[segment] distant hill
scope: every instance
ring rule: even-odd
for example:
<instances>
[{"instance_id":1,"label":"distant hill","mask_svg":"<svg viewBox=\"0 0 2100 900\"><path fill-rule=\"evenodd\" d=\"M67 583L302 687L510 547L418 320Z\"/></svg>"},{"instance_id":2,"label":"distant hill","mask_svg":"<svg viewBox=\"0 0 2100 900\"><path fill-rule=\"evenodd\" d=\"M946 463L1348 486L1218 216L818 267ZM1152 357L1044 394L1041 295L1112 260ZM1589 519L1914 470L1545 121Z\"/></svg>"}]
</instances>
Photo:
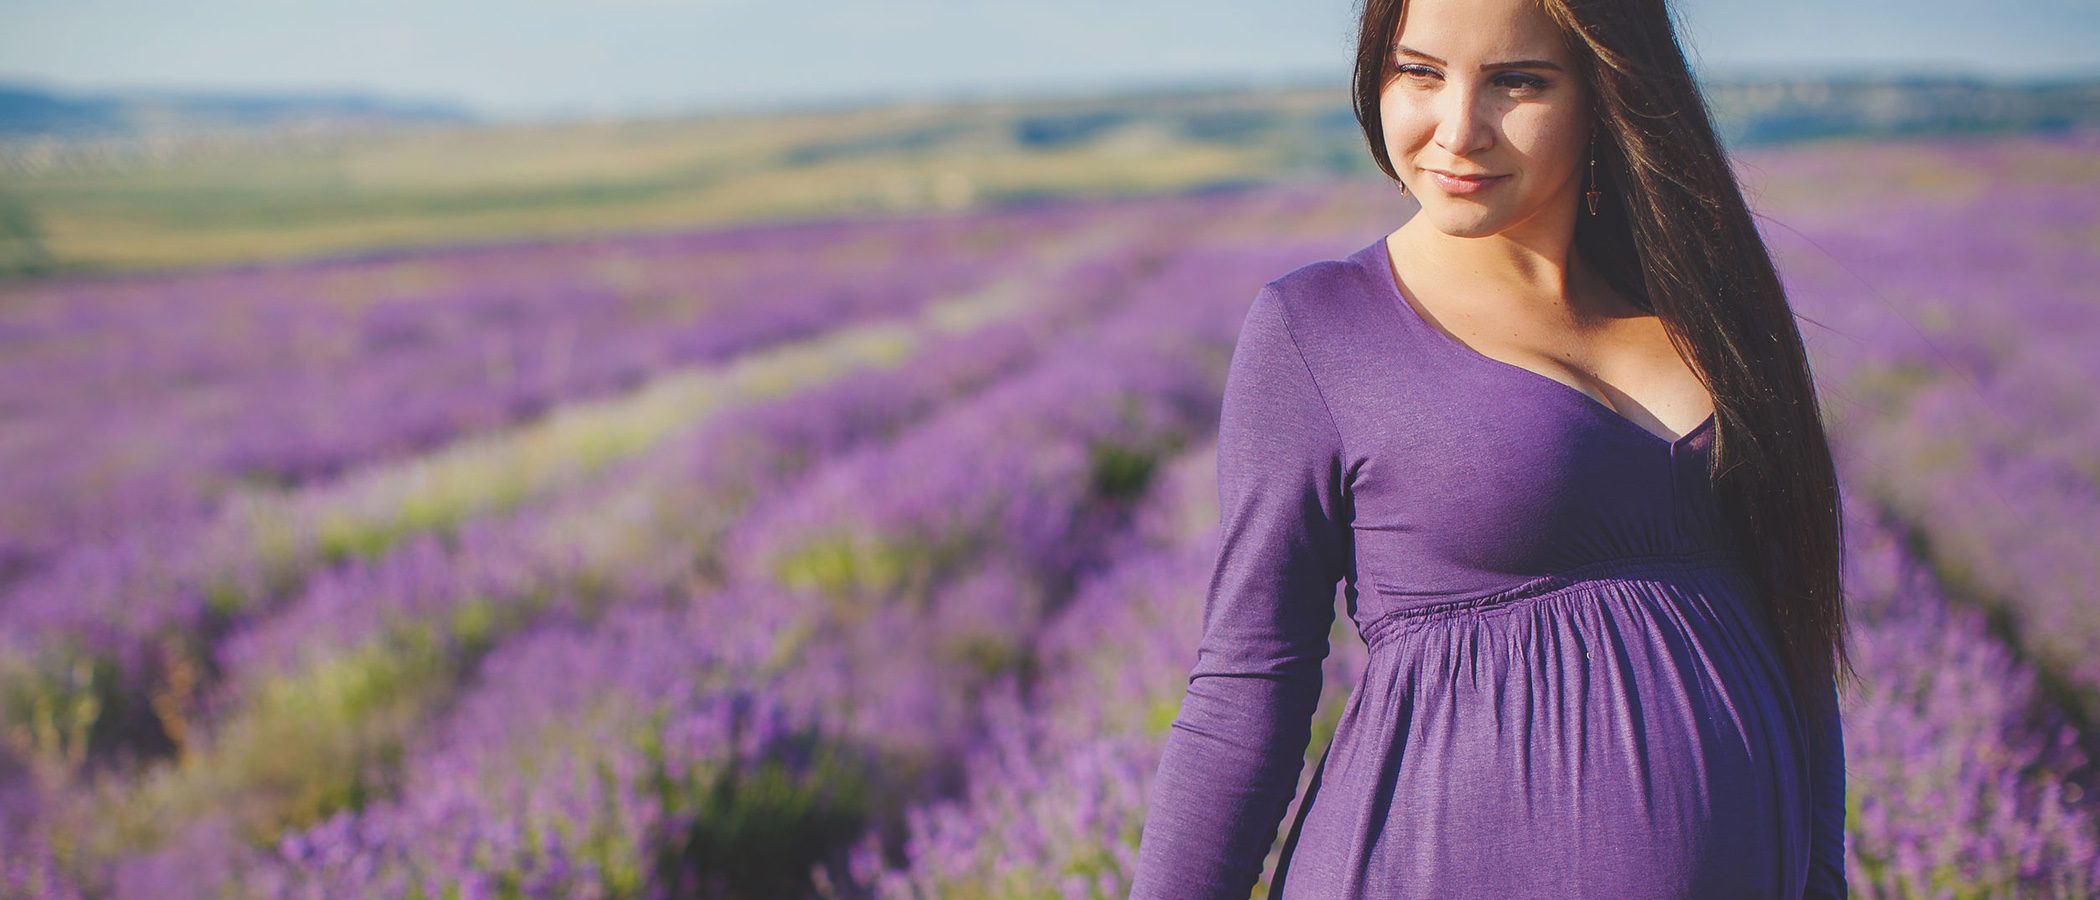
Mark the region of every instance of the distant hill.
<instances>
[{"instance_id":1,"label":"distant hill","mask_svg":"<svg viewBox=\"0 0 2100 900\"><path fill-rule=\"evenodd\" d=\"M1899 74L1774 79L1714 78L1703 85L1728 143L1749 145L1846 136L1894 136L2074 128L2100 125L2100 79L2014 82ZM395 124L472 124L483 119L463 103L382 98L365 94L253 94L156 90L66 93L29 85L0 83L0 148L29 137L106 142L110 139L224 135L231 132L308 131ZM1021 143L1039 146L1081 141L1113 130L1135 117L1175 114L1153 101L1244 96L1251 102L1237 112L1202 111L1178 128L1198 139L1258 138L1266 125L1282 124L1264 115L1259 98L1271 91L1135 91L1099 96L1095 102L1039 101L1046 115L1018 120L1014 126ZM961 132L954 126L859 141L856 146L806 149L805 156L925 146ZM1333 114L1318 123L1347 133L1356 127L1342 105ZM1288 93L1332 88L1309 84L1276 89ZM1005 102L962 101L957 108L1010 105ZM904 100L896 105L924 106L926 101Z\"/></svg>"},{"instance_id":2,"label":"distant hill","mask_svg":"<svg viewBox=\"0 0 2100 900\"><path fill-rule=\"evenodd\" d=\"M1831 137L1946 134L2082 127L2100 124L2100 77L2081 80L1998 82L1969 78L1892 74L1773 79L1715 78L1702 85L1730 144L1764 144ZM143 90L97 93L65 93L28 85L0 83L0 141L30 137L69 139L160 138L243 131L320 130L335 127L436 123L467 124L482 120L465 104L381 98L364 94L250 94ZM1017 123L1023 143L1042 145L1084 140L1160 108L1147 101L1165 98L1156 90L1099 96L1097 109L1055 113ZM1204 113L1183 128L1206 138L1257 137L1265 121L1257 107L1235 114ZM918 130L861 146L894 149L924 144L942 135ZM1325 124L1352 130L1355 124L1345 116L1325 118ZM1163 92L1188 96L1252 92L1197 90ZM1322 86L1305 85L1282 90L1320 90ZM1070 107L1070 103L1050 101L1045 106Z\"/></svg>"},{"instance_id":3,"label":"distant hill","mask_svg":"<svg viewBox=\"0 0 2100 900\"><path fill-rule=\"evenodd\" d=\"M1703 85L1726 141L1733 145L1763 145L1822 138L1920 136L2088 128L2100 125L2100 78L2056 81L2006 82L1908 75L1889 75L1760 80L1717 80Z\"/></svg>"},{"instance_id":4,"label":"distant hill","mask_svg":"<svg viewBox=\"0 0 2100 900\"><path fill-rule=\"evenodd\" d=\"M68 139L152 138L233 130L258 130L415 122L471 122L477 118L462 105L436 102L394 100L359 94L264 94L133 91L102 93L65 93L23 84L0 84L0 138L46 137Z\"/></svg>"},{"instance_id":5,"label":"distant hill","mask_svg":"<svg viewBox=\"0 0 2100 900\"><path fill-rule=\"evenodd\" d=\"M130 94L60 96L26 89L0 93L0 278L263 260L430 245L742 225L766 220L934 212L1062 198L1214 190L1287 179L1378 178L1342 83L1258 87L1203 86L1060 96L932 98L766 110L528 122L482 121L458 106L349 97L245 97ZM2100 129L2100 78L2049 83L1863 75L1782 80L1711 79L1703 85L1723 138L1731 147Z\"/></svg>"}]
</instances>

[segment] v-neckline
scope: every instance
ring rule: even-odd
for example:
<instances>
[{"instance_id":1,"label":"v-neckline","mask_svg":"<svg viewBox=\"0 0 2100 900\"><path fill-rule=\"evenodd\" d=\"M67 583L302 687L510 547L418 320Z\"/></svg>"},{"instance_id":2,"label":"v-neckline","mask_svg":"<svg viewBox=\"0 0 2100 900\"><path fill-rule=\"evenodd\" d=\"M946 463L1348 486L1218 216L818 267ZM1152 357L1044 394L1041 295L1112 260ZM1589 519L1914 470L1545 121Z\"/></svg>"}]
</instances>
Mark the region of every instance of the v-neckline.
<instances>
[{"instance_id":1,"label":"v-neckline","mask_svg":"<svg viewBox=\"0 0 2100 900\"><path fill-rule=\"evenodd\" d=\"M1382 269L1378 280L1387 290L1388 299L1410 320L1433 334L1436 341L1460 356L1478 360L1502 369L1510 370L1552 387L1566 395L1571 395L1596 412L1673 451L1713 427L1718 411L1712 412L1682 435L1672 439L1652 431L1574 386L1517 364L1489 356L1465 344L1432 323L1416 308L1400 286L1395 263L1385 236L1381 236L1370 246L1365 248L1379 263Z\"/></svg>"}]
</instances>

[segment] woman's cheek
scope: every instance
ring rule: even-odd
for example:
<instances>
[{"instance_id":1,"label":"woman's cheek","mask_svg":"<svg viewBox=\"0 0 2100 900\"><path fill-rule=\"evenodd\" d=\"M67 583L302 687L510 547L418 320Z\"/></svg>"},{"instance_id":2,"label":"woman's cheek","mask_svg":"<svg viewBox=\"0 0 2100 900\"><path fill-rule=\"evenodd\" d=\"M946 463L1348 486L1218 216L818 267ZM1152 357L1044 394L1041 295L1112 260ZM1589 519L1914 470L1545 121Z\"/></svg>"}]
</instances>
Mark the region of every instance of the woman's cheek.
<instances>
[{"instance_id":1,"label":"woman's cheek","mask_svg":"<svg viewBox=\"0 0 2100 900\"><path fill-rule=\"evenodd\" d=\"M1425 124L1413 110L1389 104L1381 111L1385 141L1397 167L1417 149L1427 143L1426 134L1433 126Z\"/></svg>"},{"instance_id":2,"label":"woman's cheek","mask_svg":"<svg viewBox=\"0 0 2100 900\"><path fill-rule=\"evenodd\" d=\"M1505 130L1513 149L1526 158L1555 160L1564 166L1586 161L1586 147L1583 142L1585 134L1577 121L1556 111L1541 110L1512 116Z\"/></svg>"}]
</instances>

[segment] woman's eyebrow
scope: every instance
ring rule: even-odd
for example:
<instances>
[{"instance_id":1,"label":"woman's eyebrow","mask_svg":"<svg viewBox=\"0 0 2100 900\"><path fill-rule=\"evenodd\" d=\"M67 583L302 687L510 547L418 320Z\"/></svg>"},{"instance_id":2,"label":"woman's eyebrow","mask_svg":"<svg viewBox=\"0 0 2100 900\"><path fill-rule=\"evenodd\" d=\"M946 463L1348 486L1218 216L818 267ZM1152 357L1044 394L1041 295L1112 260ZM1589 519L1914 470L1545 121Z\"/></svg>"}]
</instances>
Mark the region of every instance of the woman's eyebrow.
<instances>
[{"instance_id":1,"label":"woman's eyebrow","mask_svg":"<svg viewBox=\"0 0 2100 900\"><path fill-rule=\"evenodd\" d=\"M1562 67L1549 60L1539 59L1523 59L1483 64L1480 68L1483 71L1508 68L1532 68L1563 71ZM1397 52L1426 60L1439 65L1448 65L1444 60L1402 45L1395 46Z\"/></svg>"}]
</instances>

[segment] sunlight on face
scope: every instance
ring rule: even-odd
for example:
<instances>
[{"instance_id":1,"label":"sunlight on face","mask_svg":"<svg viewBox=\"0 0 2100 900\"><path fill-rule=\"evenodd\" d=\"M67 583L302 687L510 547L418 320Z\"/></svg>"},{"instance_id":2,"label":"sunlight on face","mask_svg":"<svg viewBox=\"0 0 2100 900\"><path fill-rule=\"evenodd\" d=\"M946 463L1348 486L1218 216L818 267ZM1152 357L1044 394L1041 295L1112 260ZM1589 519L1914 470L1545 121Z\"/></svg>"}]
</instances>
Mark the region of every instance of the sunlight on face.
<instances>
[{"instance_id":1,"label":"sunlight on face","mask_svg":"<svg viewBox=\"0 0 2100 900\"><path fill-rule=\"evenodd\" d=\"M1441 231L1458 236L1488 236L1521 228L1568 227L1580 204L1588 160L1589 102L1571 54L1562 43L1557 28L1533 0L1409 0L1380 99L1384 139L1395 170L1423 207L1420 214ZM1463 175L1499 176L1474 189L1441 181L1431 170Z\"/></svg>"}]
</instances>

